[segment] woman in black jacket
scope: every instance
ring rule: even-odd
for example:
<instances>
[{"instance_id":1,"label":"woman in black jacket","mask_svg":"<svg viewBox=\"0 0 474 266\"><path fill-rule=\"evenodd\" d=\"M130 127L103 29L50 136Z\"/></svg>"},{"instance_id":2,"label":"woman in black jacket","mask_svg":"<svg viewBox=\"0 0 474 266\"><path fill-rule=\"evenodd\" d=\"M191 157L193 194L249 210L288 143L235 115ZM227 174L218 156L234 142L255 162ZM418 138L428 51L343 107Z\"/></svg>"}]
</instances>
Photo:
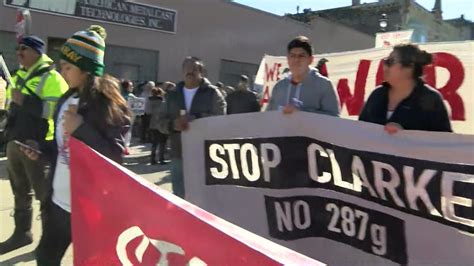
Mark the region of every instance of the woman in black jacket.
<instances>
[{"instance_id":1,"label":"woman in black jacket","mask_svg":"<svg viewBox=\"0 0 474 266\"><path fill-rule=\"evenodd\" d=\"M100 153L121 164L124 147L124 136L130 125L130 113L124 99L121 95L119 81L109 76L103 76L104 65L103 60L105 45L105 30L99 26L93 26L87 30L78 32L66 41L61 51L61 73L68 84L70 88L60 99L54 114L55 130L54 141L39 144L29 141L30 145L40 149L41 155L31 149L22 149L30 159L35 160L42 158L49 160L51 164L52 191L50 204L45 211L43 219L44 229L40 242L36 250L37 265L59 265L64 254L71 241L71 226L70 215L71 209L70 186L69 149L68 141L70 136L75 137Z\"/></svg>"},{"instance_id":2,"label":"woman in black jacket","mask_svg":"<svg viewBox=\"0 0 474 266\"><path fill-rule=\"evenodd\" d=\"M408 130L439 131L452 132L449 116L440 93L423 82L421 78L423 74L423 67L432 63L432 55L425 51L421 51L416 45L408 44L395 46L388 58L384 59L384 74L385 82L373 91L369 97L359 117L359 120L384 125L386 130L389 134L393 134L403 129Z\"/></svg>"}]
</instances>

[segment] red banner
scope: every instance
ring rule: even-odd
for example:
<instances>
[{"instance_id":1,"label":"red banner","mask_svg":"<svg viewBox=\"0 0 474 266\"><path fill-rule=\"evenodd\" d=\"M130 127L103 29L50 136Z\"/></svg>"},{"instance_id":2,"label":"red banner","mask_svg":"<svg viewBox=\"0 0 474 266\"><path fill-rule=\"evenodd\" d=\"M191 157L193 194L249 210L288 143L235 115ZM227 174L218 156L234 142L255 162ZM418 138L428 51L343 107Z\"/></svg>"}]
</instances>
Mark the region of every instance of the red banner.
<instances>
[{"instance_id":1,"label":"red banner","mask_svg":"<svg viewBox=\"0 0 474 266\"><path fill-rule=\"evenodd\" d=\"M72 214L72 228L75 265L253 265L323 265L323 264L247 231L221 219L161 189L97 153L79 141L72 138L70 142L71 160Z\"/></svg>"}]
</instances>

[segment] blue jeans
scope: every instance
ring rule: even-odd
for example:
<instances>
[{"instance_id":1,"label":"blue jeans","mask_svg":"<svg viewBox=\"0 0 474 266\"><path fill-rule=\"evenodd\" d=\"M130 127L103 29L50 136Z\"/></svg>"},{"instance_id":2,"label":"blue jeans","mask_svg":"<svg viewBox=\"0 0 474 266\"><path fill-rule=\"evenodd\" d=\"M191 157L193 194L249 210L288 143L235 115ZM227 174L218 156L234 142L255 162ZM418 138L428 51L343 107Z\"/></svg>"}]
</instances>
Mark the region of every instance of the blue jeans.
<instances>
[{"instance_id":1,"label":"blue jeans","mask_svg":"<svg viewBox=\"0 0 474 266\"><path fill-rule=\"evenodd\" d=\"M183 170L182 159L178 158L172 158L171 163L171 175L172 189L174 194L182 198L184 198L185 194L184 183Z\"/></svg>"}]
</instances>

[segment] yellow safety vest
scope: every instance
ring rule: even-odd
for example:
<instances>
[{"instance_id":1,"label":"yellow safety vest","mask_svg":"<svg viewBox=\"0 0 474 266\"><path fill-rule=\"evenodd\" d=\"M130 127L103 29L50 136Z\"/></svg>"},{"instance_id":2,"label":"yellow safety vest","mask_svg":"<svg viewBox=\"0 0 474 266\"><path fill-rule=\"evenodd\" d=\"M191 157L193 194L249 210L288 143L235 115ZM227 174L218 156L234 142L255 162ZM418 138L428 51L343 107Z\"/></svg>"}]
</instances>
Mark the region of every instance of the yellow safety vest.
<instances>
[{"instance_id":1,"label":"yellow safety vest","mask_svg":"<svg viewBox=\"0 0 474 266\"><path fill-rule=\"evenodd\" d=\"M21 86L21 90L22 94L29 95L33 93L39 97L43 101L43 105L41 117L48 120L49 127L45 139L51 141L54 137L54 126L53 115L58 99L68 90L68 86L66 82L60 74L55 69L50 67L54 63L47 55L43 54L33 66L27 70L20 68L12 78L12 82L15 87ZM11 94L12 88L10 85L7 89L7 102L11 102ZM51 68L39 76L35 75L37 71L46 68ZM22 86L21 85L26 79L26 83ZM34 76L30 78L28 77L33 74Z\"/></svg>"}]
</instances>

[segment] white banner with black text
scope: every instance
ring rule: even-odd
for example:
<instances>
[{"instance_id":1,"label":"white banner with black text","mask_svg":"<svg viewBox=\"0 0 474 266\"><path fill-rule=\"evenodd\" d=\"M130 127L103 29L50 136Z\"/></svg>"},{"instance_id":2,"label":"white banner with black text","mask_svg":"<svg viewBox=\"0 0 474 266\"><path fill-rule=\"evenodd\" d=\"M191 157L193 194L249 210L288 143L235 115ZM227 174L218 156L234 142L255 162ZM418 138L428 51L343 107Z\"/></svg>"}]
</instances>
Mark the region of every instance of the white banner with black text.
<instances>
[{"instance_id":1,"label":"white banner with black text","mask_svg":"<svg viewBox=\"0 0 474 266\"><path fill-rule=\"evenodd\" d=\"M330 265L428 265L435 263L439 265L470 265L474 260L474 136L435 132L403 131L393 135L386 134L380 125L303 112L287 115L276 112L266 112L199 119L192 122L189 131L182 136L186 199L191 202L241 227Z\"/></svg>"}]
</instances>

